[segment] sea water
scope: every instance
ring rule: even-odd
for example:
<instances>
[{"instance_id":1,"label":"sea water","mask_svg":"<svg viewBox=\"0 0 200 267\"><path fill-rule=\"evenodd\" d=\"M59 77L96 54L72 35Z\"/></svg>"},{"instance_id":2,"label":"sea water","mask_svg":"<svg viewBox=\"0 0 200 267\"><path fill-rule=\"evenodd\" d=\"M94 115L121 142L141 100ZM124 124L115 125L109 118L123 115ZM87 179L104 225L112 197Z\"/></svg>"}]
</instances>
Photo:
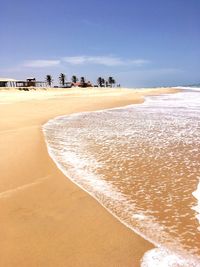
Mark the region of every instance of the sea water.
<instances>
[{"instance_id":1,"label":"sea water","mask_svg":"<svg viewBox=\"0 0 200 267\"><path fill-rule=\"evenodd\" d=\"M154 244L156 248L146 252L141 262L142 267L154 266L158 267L162 266L185 267L200 266L200 90L186 90L176 94L147 97L144 103L120 108L91 112L87 112L58 117L45 124L43 128L50 155L65 175L95 198L124 224L140 235Z\"/></svg>"}]
</instances>

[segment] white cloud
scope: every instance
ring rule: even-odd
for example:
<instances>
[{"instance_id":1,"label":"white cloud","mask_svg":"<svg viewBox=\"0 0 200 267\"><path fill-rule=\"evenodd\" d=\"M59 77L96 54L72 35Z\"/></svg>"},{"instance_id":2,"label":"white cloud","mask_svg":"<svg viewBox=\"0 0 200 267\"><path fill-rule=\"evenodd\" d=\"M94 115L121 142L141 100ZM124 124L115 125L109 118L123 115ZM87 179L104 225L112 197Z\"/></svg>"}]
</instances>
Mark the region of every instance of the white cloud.
<instances>
[{"instance_id":1,"label":"white cloud","mask_svg":"<svg viewBox=\"0 0 200 267\"><path fill-rule=\"evenodd\" d=\"M87 62L87 58L84 56L75 56L71 57L67 57L63 58L63 61L67 63L69 63L75 65L79 65L83 64Z\"/></svg>"},{"instance_id":2,"label":"white cloud","mask_svg":"<svg viewBox=\"0 0 200 267\"><path fill-rule=\"evenodd\" d=\"M137 66L142 66L146 64L150 63L150 61L142 59L137 59L135 60L130 60L129 62L130 66L131 64Z\"/></svg>"},{"instance_id":3,"label":"white cloud","mask_svg":"<svg viewBox=\"0 0 200 267\"><path fill-rule=\"evenodd\" d=\"M97 65L112 66L121 66L130 65L137 66L141 66L145 64L149 63L149 61L142 59L131 60L123 59L119 57L111 56L74 56L70 57L64 57L63 60L65 62L74 65L93 64Z\"/></svg>"},{"instance_id":4,"label":"white cloud","mask_svg":"<svg viewBox=\"0 0 200 267\"><path fill-rule=\"evenodd\" d=\"M140 59L134 59L136 60L130 59L124 59L119 57L113 56L72 56L68 57L63 57L62 59L50 60L29 60L24 62L22 66L22 67L35 68L41 68L52 67L60 65L62 65L62 63L67 63L73 65L83 65L87 64L96 65L101 65L110 67L119 66L134 66L139 67L145 65L150 62L148 60Z\"/></svg>"},{"instance_id":5,"label":"white cloud","mask_svg":"<svg viewBox=\"0 0 200 267\"><path fill-rule=\"evenodd\" d=\"M23 66L27 67L38 68L49 67L58 66L60 64L60 60L29 60L31 61L26 61Z\"/></svg>"}]
</instances>

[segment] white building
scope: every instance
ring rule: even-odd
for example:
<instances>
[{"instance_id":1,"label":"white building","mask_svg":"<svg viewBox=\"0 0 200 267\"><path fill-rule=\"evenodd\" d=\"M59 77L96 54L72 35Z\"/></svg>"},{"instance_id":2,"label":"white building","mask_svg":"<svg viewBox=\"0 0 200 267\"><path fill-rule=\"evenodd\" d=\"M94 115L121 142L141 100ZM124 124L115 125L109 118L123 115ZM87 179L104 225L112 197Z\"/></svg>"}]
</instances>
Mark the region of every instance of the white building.
<instances>
[{"instance_id":1,"label":"white building","mask_svg":"<svg viewBox=\"0 0 200 267\"><path fill-rule=\"evenodd\" d=\"M0 87L16 87L16 84L17 80L8 78L0 78Z\"/></svg>"}]
</instances>

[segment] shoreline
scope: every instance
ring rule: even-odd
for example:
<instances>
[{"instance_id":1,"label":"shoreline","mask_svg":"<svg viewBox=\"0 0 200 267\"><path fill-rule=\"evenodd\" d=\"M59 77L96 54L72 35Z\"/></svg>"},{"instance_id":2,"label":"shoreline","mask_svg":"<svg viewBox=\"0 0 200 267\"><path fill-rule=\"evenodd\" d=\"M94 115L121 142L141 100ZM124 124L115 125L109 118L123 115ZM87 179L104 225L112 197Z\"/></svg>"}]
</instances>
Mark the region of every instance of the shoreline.
<instances>
[{"instance_id":1,"label":"shoreline","mask_svg":"<svg viewBox=\"0 0 200 267\"><path fill-rule=\"evenodd\" d=\"M117 107L144 102L145 95L176 92L179 90L163 89L146 89L141 92L122 89L114 89L108 94L108 90L97 89L87 92L87 89L82 89L81 94L84 90L84 96L80 94L80 90L69 93L65 91L58 94L56 90L48 95L36 95L40 92L33 91L35 95L27 96L28 92L19 92L19 97L8 96L13 92L7 92L4 105L0 105L0 112L5 116L1 119L0 130L1 137L0 144L2 155L0 160L3 175L0 187L0 196L2 217L1 222L1 252L0 265L5 266L92 266L140 266L140 260L145 252L154 246L123 225L106 210L93 198L64 176L49 157L41 128L43 124L53 117L86 111L93 111L101 109ZM6 101L10 101L8 105Z\"/></svg>"}]
</instances>

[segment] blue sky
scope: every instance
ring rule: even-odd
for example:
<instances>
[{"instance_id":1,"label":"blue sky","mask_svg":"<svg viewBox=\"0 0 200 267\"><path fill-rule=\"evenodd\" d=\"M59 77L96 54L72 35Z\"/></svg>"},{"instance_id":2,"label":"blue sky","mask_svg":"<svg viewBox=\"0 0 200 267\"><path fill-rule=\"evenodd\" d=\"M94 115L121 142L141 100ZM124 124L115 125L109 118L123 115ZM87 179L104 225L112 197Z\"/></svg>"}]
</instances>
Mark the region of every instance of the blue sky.
<instances>
[{"instance_id":1,"label":"blue sky","mask_svg":"<svg viewBox=\"0 0 200 267\"><path fill-rule=\"evenodd\" d=\"M0 77L23 79L29 76L43 80L46 74L51 74L57 84L57 78L61 72L65 73L69 80L72 75L83 76L90 80L95 81L98 76L114 76L116 80L124 86L134 87L172 85L200 82L200 0L194 0L99 0L36 0L32 1L26 0L7 0L1 2L0 31Z\"/></svg>"}]
</instances>

